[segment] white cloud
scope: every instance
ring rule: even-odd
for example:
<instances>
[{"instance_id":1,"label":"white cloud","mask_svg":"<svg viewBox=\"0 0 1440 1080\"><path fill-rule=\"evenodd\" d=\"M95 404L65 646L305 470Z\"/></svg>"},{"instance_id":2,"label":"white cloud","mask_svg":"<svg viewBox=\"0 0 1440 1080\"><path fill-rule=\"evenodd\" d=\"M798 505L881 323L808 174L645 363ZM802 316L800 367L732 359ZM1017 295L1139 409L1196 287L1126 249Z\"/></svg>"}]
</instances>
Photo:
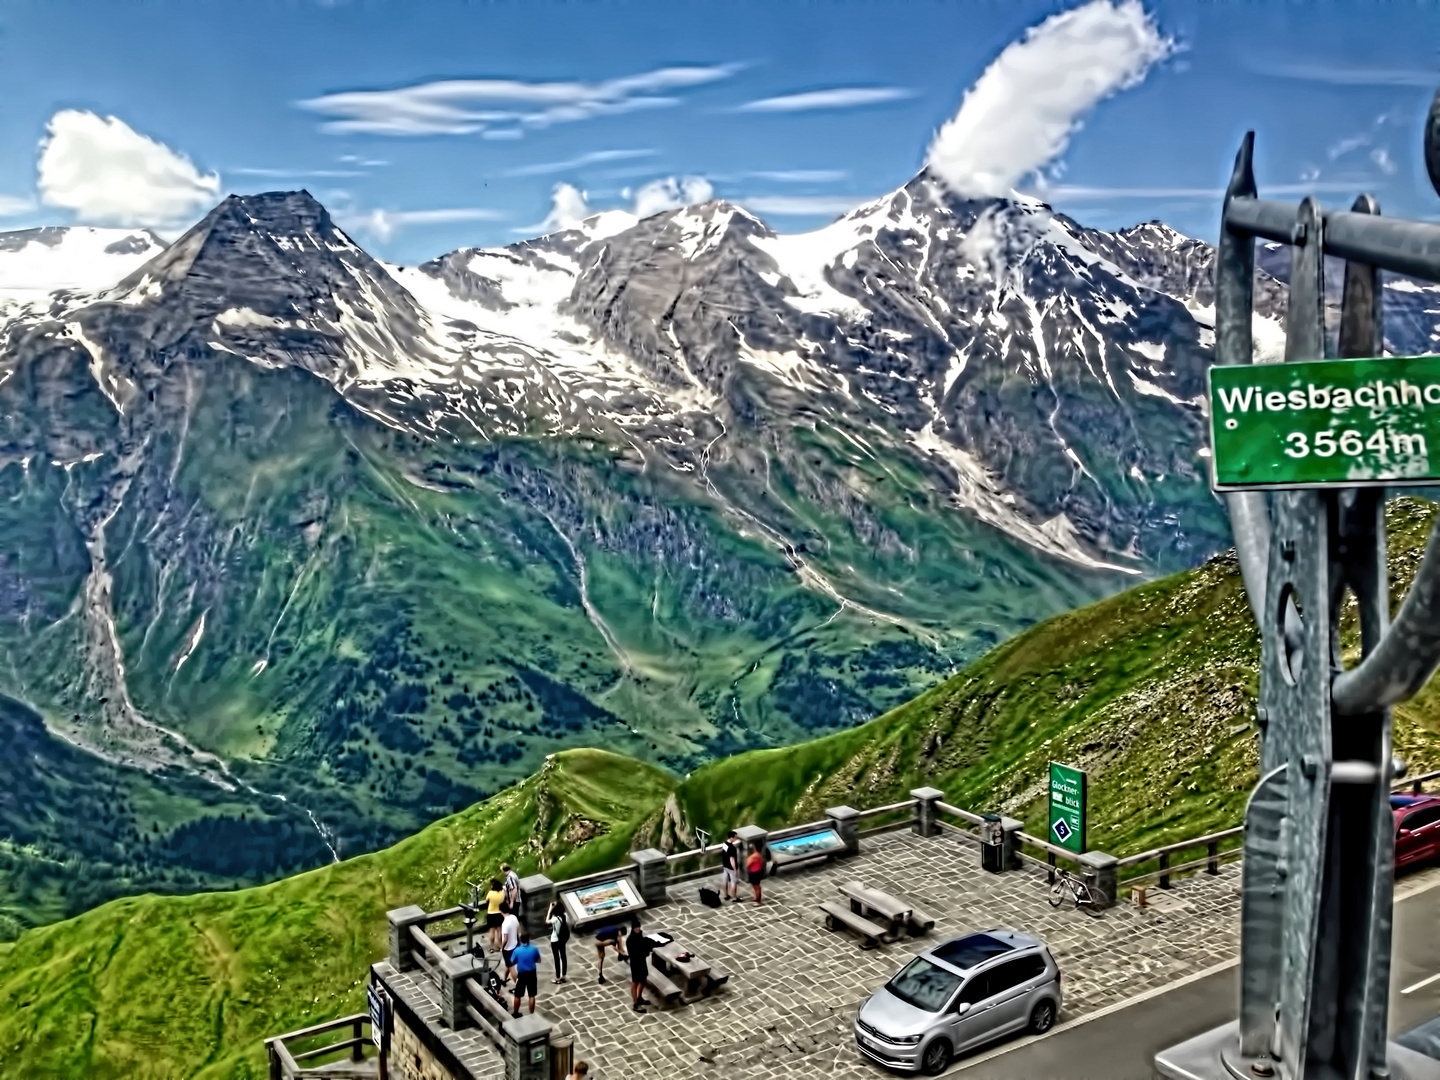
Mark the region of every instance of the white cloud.
<instances>
[{"instance_id":1,"label":"white cloud","mask_svg":"<svg viewBox=\"0 0 1440 1080\"><path fill-rule=\"evenodd\" d=\"M738 64L664 68L625 77L595 82L557 81L535 82L507 79L476 79L435 81L395 90L361 90L332 93L298 103L301 107L329 117L322 129L334 133L358 133L396 136L481 133L490 137L517 138L520 129L679 104L679 98L659 95L724 79L739 70Z\"/></svg>"},{"instance_id":2,"label":"white cloud","mask_svg":"<svg viewBox=\"0 0 1440 1080\"><path fill-rule=\"evenodd\" d=\"M668 177L645 184L635 194L633 213L638 218L644 218L654 214L709 200L713 197L713 185L702 177Z\"/></svg>"},{"instance_id":3,"label":"white cloud","mask_svg":"<svg viewBox=\"0 0 1440 1080\"><path fill-rule=\"evenodd\" d=\"M574 228L592 214L584 192L569 183L557 183L552 192L552 209L538 230L543 234Z\"/></svg>"},{"instance_id":4,"label":"white cloud","mask_svg":"<svg viewBox=\"0 0 1440 1080\"><path fill-rule=\"evenodd\" d=\"M1029 29L1024 38L1008 45L969 89L956 116L943 126L930 147L927 163L931 171L958 194L970 196L1006 196L1020 180L1060 156L1083 119L1100 101L1141 81L1152 65L1172 53L1174 42L1162 37L1139 0L1092 0Z\"/></svg>"},{"instance_id":5,"label":"white cloud","mask_svg":"<svg viewBox=\"0 0 1440 1080\"><path fill-rule=\"evenodd\" d=\"M1386 176L1393 175L1397 170L1397 166L1389 154L1388 148L1382 146L1374 149L1370 155L1370 159Z\"/></svg>"},{"instance_id":6,"label":"white cloud","mask_svg":"<svg viewBox=\"0 0 1440 1080\"><path fill-rule=\"evenodd\" d=\"M12 217L21 215L36 209L36 203L33 198L0 194L0 217Z\"/></svg>"},{"instance_id":7,"label":"white cloud","mask_svg":"<svg viewBox=\"0 0 1440 1080\"><path fill-rule=\"evenodd\" d=\"M748 102L737 107L736 111L763 112L792 112L850 108L907 99L916 96L916 90L902 87L841 87L772 97Z\"/></svg>"},{"instance_id":8,"label":"white cloud","mask_svg":"<svg viewBox=\"0 0 1440 1080\"><path fill-rule=\"evenodd\" d=\"M382 241L387 240L405 227L483 221L501 220L507 215L494 209L475 207L405 211L375 209L367 212L355 211L336 215L343 228L366 232Z\"/></svg>"},{"instance_id":9,"label":"white cloud","mask_svg":"<svg viewBox=\"0 0 1440 1080\"><path fill-rule=\"evenodd\" d=\"M631 149L629 150L603 150L590 152L562 161L541 163L515 167L506 171L504 175L514 177L541 175L563 172L593 164L611 161L626 160L656 155L657 151L650 149Z\"/></svg>"},{"instance_id":10,"label":"white cloud","mask_svg":"<svg viewBox=\"0 0 1440 1080\"><path fill-rule=\"evenodd\" d=\"M846 213L866 200L847 196L790 196L778 195L744 198L737 200L739 205L756 213L780 216L836 215Z\"/></svg>"},{"instance_id":11,"label":"white cloud","mask_svg":"<svg viewBox=\"0 0 1440 1080\"><path fill-rule=\"evenodd\" d=\"M64 110L53 115L42 143L38 167L38 189L43 203L73 211L80 220L89 224L160 228L176 225L208 208L219 198L220 176L201 173L187 157L154 140L140 134L116 117L102 118L91 112Z\"/></svg>"}]
</instances>

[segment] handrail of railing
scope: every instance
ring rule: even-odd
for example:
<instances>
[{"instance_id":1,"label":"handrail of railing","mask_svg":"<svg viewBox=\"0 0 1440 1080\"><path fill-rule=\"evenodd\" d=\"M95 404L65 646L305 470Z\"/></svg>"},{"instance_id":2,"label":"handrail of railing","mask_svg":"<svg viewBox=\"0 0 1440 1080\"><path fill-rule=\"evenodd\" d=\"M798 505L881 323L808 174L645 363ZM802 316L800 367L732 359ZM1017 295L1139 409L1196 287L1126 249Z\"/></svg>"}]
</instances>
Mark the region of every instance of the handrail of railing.
<instances>
[{"instance_id":1,"label":"handrail of railing","mask_svg":"<svg viewBox=\"0 0 1440 1080\"><path fill-rule=\"evenodd\" d=\"M363 1061L363 1047L374 1044L373 1036L366 1038L363 1028L371 1022L367 1012L347 1016L264 1040L267 1050L277 1061L280 1076L290 1079L319 1074L310 1069L303 1069L300 1063L336 1053L349 1051L352 1061ZM352 1036L338 1042L301 1052L293 1052L287 1044L291 1040L300 1040L342 1029L349 1028Z\"/></svg>"},{"instance_id":2,"label":"handrail of railing","mask_svg":"<svg viewBox=\"0 0 1440 1080\"><path fill-rule=\"evenodd\" d=\"M723 845L719 844L713 844L680 852L675 852L666 856L667 866L690 858L702 858L712 853L718 853Z\"/></svg>"},{"instance_id":3,"label":"handrail of railing","mask_svg":"<svg viewBox=\"0 0 1440 1080\"><path fill-rule=\"evenodd\" d=\"M1355 261L1426 280L1440 282L1440 225L1351 212L1322 210L1322 245L1324 254ZM1296 224L1296 210L1293 204L1241 196L1227 200L1224 225L1233 232L1243 232L1281 243L1293 243Z\"/></svg>"},{"instance_id":4,"label":"handrail of railing","mask_svg":"<svg viewBox=\"0 0 1440 1080\"><path fill-rule=\"evenodd\" d=\"M1118 859L1116 865L1117 870L1162 856L1193 847L1215 843L1243 834L1244 826L1238 826L1192 839L1177 842L1134 854Z\"/></svg>"},{"instance_id":5,"label":"handrail of railing","mask_svg":"<svg viewBox=\"0 0 1440 1080\"><path fill-rule=\"evenodd\" d=\"M936 808L940 811L960 818L972 824L982 824L984 820L982 816L959 808L943 801L937 801Z\"/></svg>"},{"instance_id":6,"label":"handrail of railing","mask_svg":"<svg viewBox=\"0 0 1440 1080\"><path fill-rule=\"evenodd\" d=\"M490 1014L491 1022L502 1025L511 1018L511 1014L484 990L474 978L467 978L463 984L473 1000L479 1004L484 1011Z\"/></svg>"},{"instance_id":7,"label":"handrail of railing","mask_svg":"<svg viewBox=\"0 0 1440 1080\"><path fill-rule=\"evenodd\" d=\"M857 814L858 819L863 819L914 808L919 800L913 798L899 802L879 807L860 810Z\"/></svg>"},{"instance_id":8,"label":"handrail of railing","mask_svg":"<svg viewBox=\"0 0 1440 1080\"><path fill-rule=\"evenodd\" d=\"M1243 857L1243 847L1234 847L1176 866L1168 866L1118 882L1122 887L1133 887L1147 882L1151 879L1157 879L1166 884L1170 875L1204 867L1210 868L1217 867L1220 861L1234 857Z\"/></svg>"},{"instance_id":9,"label":"handrail of railing","mask_svg":"<svg viewBox=\"0 0 1440 1080\"><path fill-rule=\"evenodd\" d=\"M1420 794L1423 783L1434 780L1440 779L1440 770L1436 770L1395 782L1392 786L1392 793L1406 787L1411 787L1411 794Z\"/></svg>"},{"instance_id":10,"label":"handrail of railing","mask_svg":"<svg viewBox=\"0 0 1440 1080\"><path fill-rule=\"evenodd\" d=\"M611 879L620 876L628 876L633 879L636 875L636 868L632 864L607 869L565 879L555 883L557 890L568 890Z\"/></svg>"},{"instance_id":11,"label":"handrail of railing","mask_svg":"<svg viewBox=\"0 0 1440 1080\"><path fill-rule=\"evenodd\" d=\"M449 958L449 954L420 927L412 925L410 928L413 939L437 963L442 963Z\"/></svg>"},{"instance_id":12,"label":"handrail of railing","mask_svg":"<svg viewBox=\"0 0 1440 1080\"><path fill-rule=\"evenodd\" d=\"M1064 858L1074 861L1078 861L1079 856L1074 852L1022 831L1017 831L1016 835L1018 839L1025 843L1043 850L1059 858Z\"/></svg>"}]
</instances>

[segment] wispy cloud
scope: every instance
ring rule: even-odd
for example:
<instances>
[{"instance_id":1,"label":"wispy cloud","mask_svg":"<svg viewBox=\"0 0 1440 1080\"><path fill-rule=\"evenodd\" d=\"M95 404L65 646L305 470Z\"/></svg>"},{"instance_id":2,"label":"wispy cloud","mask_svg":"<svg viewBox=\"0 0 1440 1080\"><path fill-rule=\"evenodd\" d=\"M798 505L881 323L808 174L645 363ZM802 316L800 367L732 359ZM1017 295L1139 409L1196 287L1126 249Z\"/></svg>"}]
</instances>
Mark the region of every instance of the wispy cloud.
<instances>
[{"instance_id":1,"label":"wispy cloud","mask_svg":"<svg viewBox=\"0 0 1440 1080\"><path fill-rule=\"evenodd\" d=\"M851 196L795 196L774 195L743 198L733 200L739 205L756 213L780 216L831 216L845 213L868 200Z\"/></svg>"},{"instance_id":2,"label":"wispy cloud","mask_svg":"<svg viewBox=\"0 0 1440 1080\"><path fill-rule=\"evenodd\" d=\"M354 210L336 213L336 218L346 230L367 232L381 240L387 240L406 227L502 220L507 216L504 212L484 207L461 207L403 211L380 209L365 211Z\"/></svg>"},{"instance_id":3,"label":"wispy cloud","mask_svg":"<svg viewBox=\"0 0 1440 1080\"><path fill-rule=\"evenodd\" d=\"M593 164L654 156L658 151L651 149L613 149L588 152L566 160L519 166L505 171L504 175L512 177L547 175L563 172Z\"/></svg>"},{"instance_id":4,"label":"wispy cloud","mask_svg":"<svg viewBox=\"0 0 1440 1080\"><path fill-rule=\"evenodd\" d=\"M328 178L348 178L368 175L364 171L352 170L315 169L311 170L238 167L226 170L231 174L264 178L283 179Z\"/></svg>"},{"instance_id":5,"label":"wispy cloud","mask_svg":"<svg viewBox=\"0 0 1440 1080\"><path fill-rule=\"evenodd\" d=\"M1139 0L1093 0L1044 20L1006 47L967 92L956 116L943 126L930 147L926 165L951 189L964 196L1004 196L1025 176L1038 171L1061 155L1087 114L1103 100L1142 81L1153 65L1174 52L1174 41L1163 37Z\"/></svg>"},{"instance_id":6,"label":"wispy cloud","mask_svg":"<svg viewBox=\"0 0 1440 1080\"><path fill-rule=\"evenodd\" d=\"M658 179L642 186L635 194L633 213L638 218L644 218L657 213L707 201L714 196L713 185L703 177L687 176Z\"/></svg>"},{"instance_id":7,"label":"wispy cloud","mask_svg":"<svg viewBox=\"0 0 1440 1080\"><path fill-rule=\"evenodd\" d=\"M880 104L916 97L918 91L902 87L840 87L771 97L747 102L736 107L737 112L794 112L830 109L843 109Z\"/></svg>"},{"instance_id":8,"label":"wispy cloud","mask_svg":"<svg viewBox=\"0 0 1440 1080\"><path fill-rule=\"evenodd\" d=\"M740 175L746 178L760 179L783 183L827 183L843 181L849 177L848 171L842 170L810 169L795 169L793 170L764 170L747 172Z\"/></svg>"},{"instance_id":9,"label":"wispy cloud","mask_svg":"<svg viewBox=\"0 0 1440 1080\"><path fill-rule=\"evenodd\" d=\"M363 156L354 154L344 154L338 159L341 163L366 168L384 167L390 165L389 160L367 158Z\"/></svg>"},{"instance_id":10,"label":"wispy cloud","mask_svg":"<svg viewBox=\"0 0 1440 1080\"><path fill-rule=\"evenodd\" d=\"M1350 86L1391 86L1435 88L1440 85L1440 69L1432 70L1377 67L1370 68L1347 66L1341 63L1309 62L1298 63L1251 60L1247 66L1256 73L1290 79Z\"/></svg>"},{"instance_id":11,"label":"wispy cloud","mask_svg":"<svg viewBox=\"0 0 1440 1080\"><path fill-rule=\"evenodd\" d=\"M340 134L357 133L396 136L461 135L498 131L511 132L638 110L675 106L681 99L666 95L728 78L740 69L740 64L669 67L600 82L469 79L434 81L394 90L356 90L333 93L299 102L299 106L330 118L321 127L326 131Z\"/></svg>"},{"instance_id":12,"label":"wispy cloud","mask_svg":"<svg viewBox=\"0 0 1440 1080\"><path fill-rule=\"evenodd\" d=\"M1327 159L1333 162L1342 156L1362 147L1369 145L1372 140L1370 135L1366 133L1341 139L1327 148L1326 153Z\"/></svg>"},{"instance_id":13,"label":"wispy cloud","mask_svg":"<svg viewBox=\"0 0 1440 1080\"><path fill-rule=\"evenodd\" d=\"M1224 187L1123 187L1068 185L1056 185L1035 189L1034 196L1048 202L1117 199L1222 199L1226 193ZM1260 196L1341 193L1356 192L1367 183L1363 181L1319 181L1307 183L1268 185L1260 185Z\"/></svg>"},{"instance_id":14,"label":"wispy cloud","mask_svg":"<svg viewBox=\"0 0 1440 1080\"><path fill-rule=\"evenodd\" d=\"M38 204L32 197L15 196L0 194L0 217L13 217L28 213L36 209Z\"/></svg>"}]
</instances>

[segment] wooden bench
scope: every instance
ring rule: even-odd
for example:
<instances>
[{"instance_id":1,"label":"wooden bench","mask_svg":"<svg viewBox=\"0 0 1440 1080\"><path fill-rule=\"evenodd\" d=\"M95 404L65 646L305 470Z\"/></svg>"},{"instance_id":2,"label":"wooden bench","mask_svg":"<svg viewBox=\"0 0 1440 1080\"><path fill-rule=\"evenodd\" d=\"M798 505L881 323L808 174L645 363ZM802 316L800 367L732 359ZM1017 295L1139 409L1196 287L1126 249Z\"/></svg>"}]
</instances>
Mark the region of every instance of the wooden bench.
<instances>
[{"instance_id":1,"label":"wooden bench","mask_svg":"<svg viewBox=\"0 0 1440 1080\"><path fill-rule=\"evenodd\" d=\"M673 1004L681 998L682 988L662 972L656 969L651 965L646 984L667 1004Z\"/></svg>"},{"instance_id":2,"label":"wooden bench","mask_svg":"<svg viewBox=\"0 0 1440 1080\"><path fill-rule=\"evenodd\" d=\"M730 973L721 967L712 963L710 969L708 976L709 986L709 992L713 992L728 981L730 977Z\"/></svg>"},{"instance_id":3,"label":"wooden bench","mask_svg":"<svg viewBox=\"0 0 1440 1080\"><path fill-rule=\"evenodd\" d=\"M825 914L825 924L828 930L838 930L842 925L860 935L862 939L861 948L872 948L886 938L888 930L863 917L841 903L827 902L820 905L821 909Z\"/></svg>"}]
</instances>

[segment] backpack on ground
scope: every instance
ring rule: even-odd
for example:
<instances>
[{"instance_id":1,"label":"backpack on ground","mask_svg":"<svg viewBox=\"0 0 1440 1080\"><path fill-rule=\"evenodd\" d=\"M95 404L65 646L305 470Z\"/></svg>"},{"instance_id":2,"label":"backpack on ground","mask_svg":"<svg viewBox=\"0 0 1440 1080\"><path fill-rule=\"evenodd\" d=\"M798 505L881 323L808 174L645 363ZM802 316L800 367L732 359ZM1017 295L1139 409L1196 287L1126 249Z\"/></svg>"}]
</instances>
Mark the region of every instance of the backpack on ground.
<instances>
[{"instance_id":1,"label":"backpack on ground","mask_svg":"<svg viewBox=\"0 0 1440 1080\"><path fill-rule=\"evenodd\" d=\"M719 892L713 888L707 887L700 887L699 892L699 898L702 903L711 908L720 908L722 903Z\"/></svg>"}]
</instances>

